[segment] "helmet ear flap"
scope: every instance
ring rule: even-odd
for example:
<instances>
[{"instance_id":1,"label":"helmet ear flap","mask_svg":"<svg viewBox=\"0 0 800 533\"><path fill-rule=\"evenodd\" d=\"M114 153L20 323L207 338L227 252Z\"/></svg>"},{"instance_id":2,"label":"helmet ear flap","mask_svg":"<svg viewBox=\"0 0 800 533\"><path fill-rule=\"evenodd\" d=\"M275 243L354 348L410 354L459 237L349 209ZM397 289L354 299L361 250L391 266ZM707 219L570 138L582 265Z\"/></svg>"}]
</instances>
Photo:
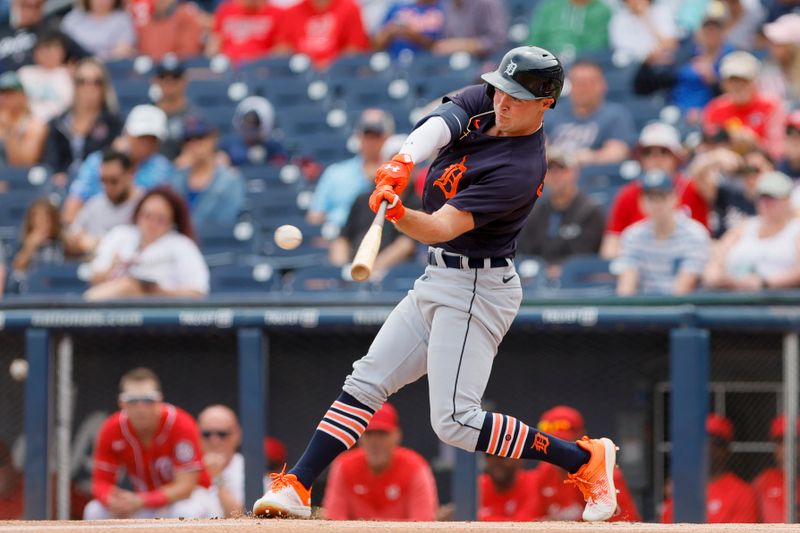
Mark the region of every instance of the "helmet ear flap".
<instances>
[{"instance_id":1,"label":"helmet ear flap","mask_svg":"<svg viewBox=\"0 0 800 533\"><path fill-rule=\"evenodd\" d=\"M486 95L491 99L493 99L495 92L495 87L487 82L486 87Z\"/></svg>"}]
</instances>

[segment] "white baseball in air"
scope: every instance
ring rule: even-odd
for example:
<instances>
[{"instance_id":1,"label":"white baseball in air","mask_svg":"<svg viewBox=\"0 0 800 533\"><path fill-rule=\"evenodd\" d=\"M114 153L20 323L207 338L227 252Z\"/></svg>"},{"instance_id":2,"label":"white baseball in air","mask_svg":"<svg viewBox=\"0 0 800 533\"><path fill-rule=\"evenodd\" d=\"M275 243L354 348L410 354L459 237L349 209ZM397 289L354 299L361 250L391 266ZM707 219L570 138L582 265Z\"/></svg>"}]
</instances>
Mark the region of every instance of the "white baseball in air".
<instances>
[{"instance_id":1,"label":"white baseball in air","mask_svg":"<svg viewBox=\"0 0 800 533\"><path fill-rule=\"evenodd\" d=\"M12 361L9 367L9 372L12 378L16 381L22 381L26 379L28 374L28 364L27 360L18 358Z\"/></svg>"},{"instance_id":2,"label":"white baseball in air","mask_svg":"<svg viewBox=\"0 0 800 533\"><path fill-rule=\"evenodd\" d=\"M302 242L303 237L300 229L292 225L282 225L275 230L274 235L274 241L279 247L285 250L291 250L297 248Z\"/></svg>"}]
</instances>

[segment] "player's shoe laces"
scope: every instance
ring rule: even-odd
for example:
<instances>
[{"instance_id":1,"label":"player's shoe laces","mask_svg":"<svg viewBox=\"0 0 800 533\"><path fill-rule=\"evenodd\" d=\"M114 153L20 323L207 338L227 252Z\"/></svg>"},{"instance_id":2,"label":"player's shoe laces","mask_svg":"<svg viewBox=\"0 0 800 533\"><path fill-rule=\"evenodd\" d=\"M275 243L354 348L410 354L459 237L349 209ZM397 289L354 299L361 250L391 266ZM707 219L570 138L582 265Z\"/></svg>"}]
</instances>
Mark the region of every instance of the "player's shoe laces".
<instances>
[{"instance_id":1,"label":"player's shoe laces","mask_svg":"<svg viewBox=\"0 0 800 533\"><path fill-rule=\"evenodd\" d=\"M591 454L590 460L574 474L569 474L565 483L576 485L583 495L586 503L582 518L586 521L605 521L613 516L617 508L617 492L614 485L613 477L616 459L616 452L617 448L609 438L591 439L585 436L576 443Z\"/></svg>"},{"instance_id":2,"label":"player's shoe laces","mask_svg":"<svg viewBox=\"0 0 800 533\"><path fill-rule=\"evenodd\" d=\"M310 497L311 489L306 489L297 479L295 475L285 473L285 464L281 472L269 474L272 481L271 486L263 496L254 503L253 512L254 517L271 518L277 517L286 518L309 518L311 514Z\"/></svg>"}]
</instances>

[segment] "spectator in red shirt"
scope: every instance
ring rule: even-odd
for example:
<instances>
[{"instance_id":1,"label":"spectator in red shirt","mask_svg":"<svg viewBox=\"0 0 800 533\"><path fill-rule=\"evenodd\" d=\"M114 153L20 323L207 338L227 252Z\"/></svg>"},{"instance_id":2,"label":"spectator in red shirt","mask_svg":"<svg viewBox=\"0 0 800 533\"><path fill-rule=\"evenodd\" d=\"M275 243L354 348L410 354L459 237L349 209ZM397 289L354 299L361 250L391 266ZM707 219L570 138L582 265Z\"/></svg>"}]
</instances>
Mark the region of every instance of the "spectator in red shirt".
<instances>
[{"instance_id":1,"label":"spectator in red shirt","mask_svg":"<svg viewBox=\"0 0 800 533\"><path fill-rule=\"evenodd\" d=\"M758 523L758 511L756 494L745 481L729 470L729 460L731 455L730 444L734 437L734 427L730 419L711 413L706 420L706 431L709 437L710 462L709 481L706 491L707 504L706 511L706 523ZM673 501L669 493L662 509L661 523L673 523Z\"/></svg>"},{"instance_id":2,"label":"spectator in red shirt","mask_svg":"<svg viewBox=\"0 0 800 533\"><path fill-rule=\"evenodd\" d=\"M759 74L761 62L748 52L737 51L724 56L720 67L722 95L709 102L704 110L703 127L708 133L724 129L728 132L734 145L742 148L757 144L767 151L773 158L778 159L783 154L785 139L785 112L780 102L759 93L756 80Z\"/></svg>"},{"instance_id":3,"label":"spectator in red shirt","mask_svg":"<svg viewBox=\"0 0 800 533\"><path fill-rule=\"evenodd\" d=\"M84 509L84 519L91 520L118 518L207 518L213 503L207 489L210 485L210 479L203 465L198 427L194 419L186 412L162 401L160 380L151 369L136 368L123 375L120 381L119 411L109 417L100 429L93 460L92 491L94 498ZM133 486L133 490L125 490L116 485L121 468L125 471Z\"/></svg>"},{"instance_id":4,"label":"spectator in red shirt","mask_svg":"<svg viewBox=\"0 0 800 533\"><path fill-rule=\"evenodd\" d=\"M323 504L325 517L334 520L358 520L363 519L403 521L435 521L438 503L436 486L431 469L424 458L412 450L400 446L401 434L396 410L391 404L385 403L372 418L357 447L339 456L332 465L325 492Z\"/></svg>"},{"instance_id":5,"label":"spectator in red shirt","mask_svg":"<svg viewBox=\"0 0 800 533\"><path fill-rule=\"evenodd\" d=\"M579 521L585 504L581 494L576 488L564 483L567 478L566 473L550 464L542 462L531 474L532 493L534 500L532 506L533 519L547 521ZM565 440L576 440L586 433L583 418L580 412L573 408L565 405L558 405L543 413L538 424L539 430ZM609 521L640 521L640 516L620 469L616 468L614 472L614 484L617 490L618 511Z\"/></svg>"},{"instance_id":6,"label":"spectator in red shirt","mask_svg":"<svg viewBox=\"0 0 800 533\"><path fill-rule=\"evenodd\" d=\"M173 54L180 58L185 58L200 55L203 50L203 37L202 14L194 2L179 2L175 0L153 0L153 7L152 11L140 8L135 11L134 24L138 37L138 49L139 53L150 56L155 61L159 61L169 54Z\"/></svg>"},{"instance_id":7,"label":"spectator in red shirt","mask_svg":"<svg viewBox=\"0 0 800 533\"><path fill-rule=\"evenodd\" d=\"M786 427L786 419L785 415L778 415L771 423L769 436L774 446L773 456L775 465L762 471L751 484L758 497L760 521L766 523L787 523L785 504L784 453L784 438ZM798 487L796 495L796 504L800 504L800 487Z\"/></svg>"},{"instance_id":8,"label":"spectator in red shirt","mask_svg":"<svg viewBox=\"0 0 800 533\"><path fill-rule=\"evenodd\" d=\"M643 173L658 170L673 176L675 192L681 205L692 218L706 226L708 208L705 201L700 195L692 182L680 176L678 172L685 155L678 131L673 127L665 123L656 122L646 125L640 133L636 154ZM609 211L605 234L601 246L600 254L607 259L615 259L620 253L620 233L629 226L645 218L642 208L642 184L637 180L623 186L618 192Z\"/></svg>"},{"instance_id":9,"label":"spectator in red shirt","mask_svg":"<svg viewBox=\"0 0 800 533\"><path fill-rule=\"evenodd\" d=\"M225 0L217 9L214 15L213 28L206 47L206 55L223 54L234 62L253 60L266 55L274 45L276 32L281 24L285 24L283 10L267 0Z\"/></svg>"},{"instance_id":10,"label":"spectator in red shirt","mask_svg":"<svg viewBox=\"0 0 800 533\"><path fill-rule=\"evenodd\" d=\"M277 30L274 52L279 53L302 53L308 55L317 68L324 68L342 54L364 52L368 50L370 44L363 25L360 8L354 0L303 0L287 9Z\"/></svg>"},{"instance_id":11,"label":"spectator in red shirt","mask_svg":"<svg viewBox=\"0 0 800 533\"><path fill-rule=\"evenodd\" d=\"M479 477L479 498L478 521L530 521L536 518L533 507L535 501L532 471L522 470L522 461L486 454L484 472Z\"/></svg>"},{"instance_id":12,"label":"spectator in red shirt","mask_svg":"<svg viewBox=\"0 0 800 533\"><path fill-rule=\"evenodd\" d=\"M22 488L23 478L22 473L16 470L13 464L9 448L5 442L0 439L0 520L18 520L23 518L23 492Z\"/></svg>"}]
</instances>

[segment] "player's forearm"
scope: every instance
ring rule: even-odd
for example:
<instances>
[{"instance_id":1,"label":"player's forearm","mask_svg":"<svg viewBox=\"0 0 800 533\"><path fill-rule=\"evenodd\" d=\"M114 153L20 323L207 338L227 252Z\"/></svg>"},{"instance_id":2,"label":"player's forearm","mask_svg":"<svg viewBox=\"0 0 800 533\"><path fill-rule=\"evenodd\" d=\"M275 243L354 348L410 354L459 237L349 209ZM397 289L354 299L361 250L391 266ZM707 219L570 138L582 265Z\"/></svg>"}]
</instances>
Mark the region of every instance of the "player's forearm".
<instances>
[{"instance_id":1,"label":"player's forearm","mask_svg":"<svg viewBox=\"0 0 800 533\"><path fill-rule=\"evenodd\" d=\"M169 503L185 499L189 497L194 489L198 486L200 476L200 472L183 472L176 475L174 480L170 483L164 485L159 489L166 497Z\"/></svg>"},{"instance_id":2,"label":"player's forearm","mask_svg":"<svg viewBox=\"0 0 800 533\"><path fill-rule=\"evenodd\" d=\"M428 214L421 211L406 208L405 215L396 224L397 229L412 238L425 244L435 244L449 241L474 228L472 214L459 211L446 203L442 208L432 214Z\"/></svg>"}]
</instances>

